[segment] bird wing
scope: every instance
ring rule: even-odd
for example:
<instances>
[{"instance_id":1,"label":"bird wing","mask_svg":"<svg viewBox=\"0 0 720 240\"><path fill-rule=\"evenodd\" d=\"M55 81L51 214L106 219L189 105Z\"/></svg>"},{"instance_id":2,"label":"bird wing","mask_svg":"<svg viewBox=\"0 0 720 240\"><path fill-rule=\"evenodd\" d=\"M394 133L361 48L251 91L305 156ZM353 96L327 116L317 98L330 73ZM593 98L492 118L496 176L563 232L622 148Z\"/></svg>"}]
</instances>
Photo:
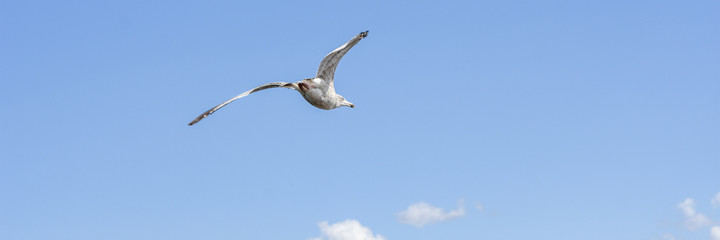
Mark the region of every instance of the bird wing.
<instances>
[{"instance_id":1,"label":"bird wing","mask_svg":"<svg viewBox=\"0 0 720 240\"><path fill-rule=\"evenodd\" d=\"M281 87L293 89L298 89L296 84L292 83L282 82L273 82L264 84L248 91L242 93L214 107L205 112L196 118L191 122L187 125L191 126L206 117L210 115L219 109L232 102L238 99L246 96L252 93L265 89Z\"/></svg>"},{"instance_id":2,"label":"bird wing","mask_svg":"<svg viewBox=\"0 0 720 240\"><path fill-rule=\"evenodd\" d=\"M334 74L337 66L342 57L354 46L362 39L366 37L369 31L365 31L360 33L354 37L349 41L343 45L333 51L327 55L325 57L321 62L317 73L316 78L321 78L329 84L333 82L334 78Z\"/></svg>"}]
</instances>

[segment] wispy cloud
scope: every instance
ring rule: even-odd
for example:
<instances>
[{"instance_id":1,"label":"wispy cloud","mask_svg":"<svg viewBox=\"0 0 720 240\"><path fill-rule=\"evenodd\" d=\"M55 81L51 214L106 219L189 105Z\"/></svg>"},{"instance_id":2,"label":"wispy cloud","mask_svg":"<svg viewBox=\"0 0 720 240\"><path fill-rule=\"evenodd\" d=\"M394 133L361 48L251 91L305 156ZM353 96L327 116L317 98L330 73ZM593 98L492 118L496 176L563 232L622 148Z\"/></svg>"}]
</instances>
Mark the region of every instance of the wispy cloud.
<instances>
[{"instance_id":1,"label":"wispy cloud","mask_svg":"<svg viewBox=\"0 0 720 240\"><path fill-rule=\"evenodd\" d=\"M485 209L483 205L481 203L477 202L475 204L477 210L482 211L486 210Z\"/></svg>"},{"instance_id":2,"label":"wispy cloud","mask_svg":"<svg viewBox=\"0 0 720 240\"><path fill-rule=\"evenodd\" d=\"M418 227L422 227L425 225L445 221L464 216L465 214L465 208L462 199L458 204L458 208L450 211L446 211L442 208L436 207L424 202L420 202L409 206L406 210L397 213L398 221L402 223L413 225Z\"/></svg>"},{"instance_id":3,"label":"wispy cloud","mask_svg":"<svg viewBox=\"0 0 720 240\"><path fill-rule=\"evenodd\" d=\"M710 235L713 240L720 240L720 226L713 226L710 230Z\"/></svg>"},{"instance_id":4,"label":"wispy cloud","mask_svg":"<svg viewBox=\"0 0 720 240\"><path fill-rule=\"evenodd\" d=\"M363 226L356 220L349 219L342 222L339 222L331 225L326 221L318 223L318 225L322 232L320 237L316 238L311 238L307 240L386 240L386 238L378 234L373 236L373 232L367 227Z\"/></svg>"},{"instance_id":5,"label":"wispy cloud","mask_svg":"<svg viewBox=\"0 0 720 240\"><path fill-rule=\"evenodd\" d=\"M691 198L686 198L684 201L678 204L678 208L680 208L686 218L685 223L686 228L690 230L696 230L702 227L712 225L712 221L704 215L696 212L695 205L695 201Z\"/></svg>"},{"instance_id":6,"label":"wispy cloud","mask_svg":"<svg viewBox=\"0 0 720 240\"><path fill-rule=\"evenodd\" d=\"M711 200L712 206L715 208L719 208L720 206L720 192L718 192Z\"/></svg>"},{"instance_id":7,"label":"wispy cloud","mask_svg":"<svg viewBox=\"0 0 720 240\"><path fill-rule=\"evenodd\" d=\"M676 240L676 237L674 235L667 233L663 235L662 238L664 240Z\"/></svg>"}]
</instances>

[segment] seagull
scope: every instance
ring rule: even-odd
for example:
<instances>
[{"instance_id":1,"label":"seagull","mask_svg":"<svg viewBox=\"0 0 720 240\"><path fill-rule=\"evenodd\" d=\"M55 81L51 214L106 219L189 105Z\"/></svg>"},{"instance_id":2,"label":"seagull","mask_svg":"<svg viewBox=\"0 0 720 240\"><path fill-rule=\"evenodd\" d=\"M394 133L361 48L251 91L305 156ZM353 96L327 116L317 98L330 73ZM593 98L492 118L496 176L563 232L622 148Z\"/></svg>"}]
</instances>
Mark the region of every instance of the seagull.
<instances>
[{"instance_id":1,"label":"seagull","mask_svg":"<svg viewBox=\"0 0 720 240\"><path fill-rule=\"evenodd\" d=\"M297 90L309 104L321 109L329 110L344 106L355 108L354 104L348 101L342 96L335 92L334 83L334 73L339 62L344 55L363 38L367 37L369 31L364 31L355 36L348 42L326 55L321 62L317 73L315 77L302 80L294 83L282 82L273 82L262 85L238 95L210 109L199 116L187 125L191 126L228 104L236 100L258 91L267 89L280 87Z\"/></svg>"}]
</instances>

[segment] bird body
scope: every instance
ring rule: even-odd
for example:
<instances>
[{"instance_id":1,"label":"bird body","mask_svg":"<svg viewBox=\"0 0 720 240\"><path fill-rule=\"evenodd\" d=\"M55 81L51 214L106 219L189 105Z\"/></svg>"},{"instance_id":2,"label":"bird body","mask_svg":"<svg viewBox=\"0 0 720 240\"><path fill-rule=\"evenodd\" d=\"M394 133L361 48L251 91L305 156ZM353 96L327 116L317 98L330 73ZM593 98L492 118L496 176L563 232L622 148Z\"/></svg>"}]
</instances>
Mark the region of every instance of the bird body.
<instances>
[{"instance_id":1,"label":"bird body","mask_svg":"<svg viewBox=\"0 0 720 240\"><path fill-rule=\"evenodd\" d=\"M297 90L307 102L316 107L322 109L329 110L344 106L353 108L356 106L349 102L342 96L335 92L334 83L334 73L341 58L355 45L362 39L368 35L368 30L355 36L348 42L328 54L321 62L316 77L302 80L294 83L282 82L273 82L265 84L245 92L208 110L193 120L187 125L193 125L231 102L257 91L272 88L282 87Z\"/></svg>"}]
</instances>

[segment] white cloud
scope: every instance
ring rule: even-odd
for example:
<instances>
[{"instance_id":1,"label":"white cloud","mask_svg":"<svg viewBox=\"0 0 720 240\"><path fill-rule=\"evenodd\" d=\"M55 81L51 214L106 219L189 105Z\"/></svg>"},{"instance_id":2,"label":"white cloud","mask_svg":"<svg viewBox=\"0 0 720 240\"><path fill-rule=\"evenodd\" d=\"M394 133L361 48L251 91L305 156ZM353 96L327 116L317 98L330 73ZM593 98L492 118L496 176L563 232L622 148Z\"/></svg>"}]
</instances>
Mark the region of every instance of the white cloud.
<instances>
[{"instance_id":1,"label":"white cloud","mask_svg":"<svg viewBox=\"0 0 720 240\"><path fill-rule=\"evenodd\" d=\"M686 218L685 222L685 226L690 230L696 230L702 227L712 224L712 221L704 215L696 212L695 207L695 201L691 198L687 198L682 202L677 205L682 211Z\"/></svg>"},{"instance_id":2,"label":"white cloud","mask_svg":"<svg viewBox=\"0 0 720 240\"><path fill-rule=\"evenodd\" d=\"M720 192L718 193L712 198L711 202L713 207L716 208L720 207Z\"/></svg>"},{"instance_id":3,"label":"white cloud","mask_svg":"<svg viewBox=\"0 0 720 240\"><path fill-rule=\"evenodd\" d=\"M402 223L409 224L419 227L437 222L450 220L456 218L461 217L465 215L465 208L463 202L461 200L457 209L447 212L444 209L436 207L424 202L420 202L409 206L406 210L397 213L398 221Z\"/></svg>"},{"instance_id":4,"label":"white cloud","mask_svg":"<svg viewBox=\"0 0 720 240\"><path fill-rule=\"evenodd\" d=\"M694 216L686 219L686 227L691 230L696 230L702 227L708 226L713 223L710 219L702 214L698 214Z\"/></svg>"},{"instance_id":5,"label":"white cloud","mask_svg":"<svg viewBox=\"0 0 720 240\"><path fill-rule=\"evenodd\" d=\"M694 207L695 207L695 203L693 199L691 198L686 198L683 202L679 203L678 206L683 212L683 214L687 217L691 217L695 215L696 213Z\"/></svg>"},{"instance_id":6,"label":"white cloud","mask_svg":"<svg viewBox=\"0 0 720 240\"><path fill-rule=\"evenodd\" d=\"M349 219L344 221L329 225L327 221L320 222L318 225L322 232L321 237L317 238L311 238L307 240L386 240L386 238L378 234L373 236L373 232L367 227L363 226L356 220Z\"/></svg>"},{"instance_id":7,"label":"white cloud","mask_svg":"<svg viewBox=\"0 0 720 240\"><path fill-rule=\"evenodd\" d=\"M710 230L710 235L713 240L720 240L720 226L713 226Z\"/></svg>"}]
</instances>

